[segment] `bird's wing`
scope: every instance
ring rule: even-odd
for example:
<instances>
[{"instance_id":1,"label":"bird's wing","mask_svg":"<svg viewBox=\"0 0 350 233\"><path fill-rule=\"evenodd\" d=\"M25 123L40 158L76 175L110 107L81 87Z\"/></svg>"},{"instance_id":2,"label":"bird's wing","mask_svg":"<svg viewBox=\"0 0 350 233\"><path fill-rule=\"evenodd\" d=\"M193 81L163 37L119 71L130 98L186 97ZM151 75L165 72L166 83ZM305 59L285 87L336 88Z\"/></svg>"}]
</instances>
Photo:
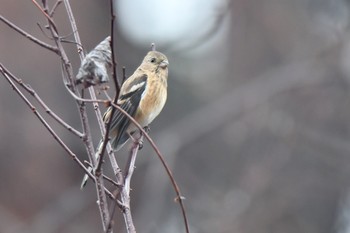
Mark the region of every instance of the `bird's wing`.
<instances>
[{"instance_id":1,"label":"bird's wing","mask_svg":"<svg viewBox=\"0 0 350 233\"><path fill-rule=\"evenodd\" d=\"M125 82L124 90L123 88L118 100L120 107L133 117L134 117L138 108L143 94L146 88L147 80L147 75L143 74L134 78L130 77L130 82ZM110 127L110 132L115 132L118 134L110 136L115 139L112 142L113 147L117 150L128 140L129 136L126 131L130 123L130 119L121 112L116 110L113 116L112 121ZM111 114L111 107L104 116L104 119Z\"/></svg>"}]
</instances>

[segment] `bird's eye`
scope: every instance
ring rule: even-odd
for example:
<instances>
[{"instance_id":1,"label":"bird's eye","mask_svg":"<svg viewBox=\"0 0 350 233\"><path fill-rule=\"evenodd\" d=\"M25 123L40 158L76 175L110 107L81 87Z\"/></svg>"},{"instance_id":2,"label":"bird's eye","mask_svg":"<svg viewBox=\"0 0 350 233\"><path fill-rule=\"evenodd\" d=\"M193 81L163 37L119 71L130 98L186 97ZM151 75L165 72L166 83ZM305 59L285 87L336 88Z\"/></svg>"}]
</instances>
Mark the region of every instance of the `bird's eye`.
<instances>
[{"instance_id":1,"label":"bird's eye","mask_svg":"<svg viewBox=\"0 0 350 233\"><path fill-rule=\"evenodd\" d=\"M156 61L156 58L151 58L150 62L153 63L157 62Z\"/></svg>"}]
</instances>

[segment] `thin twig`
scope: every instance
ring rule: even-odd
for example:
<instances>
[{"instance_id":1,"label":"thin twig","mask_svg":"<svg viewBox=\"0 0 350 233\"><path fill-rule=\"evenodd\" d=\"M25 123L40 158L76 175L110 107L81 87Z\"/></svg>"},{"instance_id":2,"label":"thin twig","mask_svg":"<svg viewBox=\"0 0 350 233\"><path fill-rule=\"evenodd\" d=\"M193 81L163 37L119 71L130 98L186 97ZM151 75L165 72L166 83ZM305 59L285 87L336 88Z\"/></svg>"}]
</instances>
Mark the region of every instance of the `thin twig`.
<instances>
[{"instance_id":1,"label":"thin twig","mask_svg":"<svg viewBox=\"0 0 350 233\"><path fill-rule=\"evenodd\" d=\"M28 84L25 84L22 80L18 78L9 71L0 63L0 66L7 75L18 84L23 88L31 95L32 95L43 108L48 115L49 115L55 120L69 131L80 138L83 138L84 134L80 132L71 126L62 119L51 110L40 97L36 92L35 90L31 88Z\"/></svg>"},{"instance_id":2,"label":"thin twig","mask_svg":"<svg viewBox=\"0 0 350 233\"><path fill-rule=\"evenodd\" d=\"M44 1L44 10L37 4L35 0L32 0L42 12L48 20L49 28L56 44L60 52L61 58L65 72L67 75L67 80L73 89L75 93L77 93L76 88L73 81L73 73L71 65L68 58L62 45L54 22L51 17L47 14L48 10ZM79 104L77 101L77 104L80 110L80 115L83 129L85 136L83 141L87 151L89 157L91 162L95 166L96 161L94 157L94 150L92 142L91 133L90 127L86 110L85 103ZM106 223L109 218L109 214L103 181L103 176L95 176L95 182L98 199L98 204L102 221L103 229L106 230ZM65 3L67 9L67 4L69 5L68 0L66 0ZM78 32L74 29L75 34ZM72 14L70 18L71 20Z\"/></svg>"},{"instance_id":3,"label":"thin twig","mask_svg":"<svg viewBox=\"0 0 350 233\"><path fill-rule=\"evenodd\" d=\"M114 44L115 40L114 34L115 20L116 16L114 10L114 0L110 0L110 6L111 24L111 38L110 43L112 62L112 76L114 81L116 93L116 94L114 95L119 96L119 93L121 85L119 83L116 70L117 70L117 64L115 58Z\"/></svg>"},{"instance_id":4,"label":"thin twig","mask_svg":"<svg viewBox=\"0 0 350 233\"><path fill-rule=\"evenodd\" d=\"M124 65L122 68L122 83L124 83L126 79L126 68Z\"/></svg>"},{"instance_id":5,"label":"thin twig","mask_svg":"<svg viewBox=\"0 0 350 233\"><path fill-rule=\"evenodd\" d=\"M89 99L83 98L77 95L71 90L71 88L70 90L68 85L65 85L66 88L69 94L71 94L72 97L77 101L79 101L89 103L102 103L106 105L110 105L110 100L98 99Z\"/></svg>"},{"instance_id":6,"label":"thin twig","mask_svg":"<svg viewBox=\"0 0 350 233\"><path fill-rule=\"evenodd\" d=\"M55 54L59 55L59 51L58 48L48 44L42 41L31 35L27 32L17 26L5 18L1 15L0 16L0 20L13 29L30 40L31 41L44 48L49 50L50 51L54 52Z\"/></svg>"},{"instance_id":7,"label":"thin twig","mask_svg":"<svg viewBox=\"0 0 350 233\"><path fill-rule=\"evenodd\" d=\"M119 95L121 85L119 85L116 69L117 68L117 64L115 60L114 41L114 34L115 18L116 18L114 10L114 0L110 0L110 4L111 26L111 38L110 42L112 62L112 74L115 86L116 93L113 102L116 106ZM123 216L125 221L126 227L128 233L136 233L136 231L131 213L130 206L130 199L129 192L124 185L120 193L121 200L124 206L123 212ZM111 122L111 118L112 119L116 109L112 107L111 116L107 122L105 138L105 144L106 142ZM113 220L110 218L106 232L110 233ZM121 172L116 174L118 182L124 181ZM102 153L100 160L104 157ZM112 214L116 211L113 209ZM102 147L102 151L105 149Z\"/></svg>"},{"instance_id":8,"label":"thin twig","mask_svg":"<svg viewBox=\"0 0 350 233\"><path fill-rule=\"evenodd\" d=\"M36 109L35 107L25 96L19 89L12 80L9 74L10 73L6 68L1 65L0 68L0 72L4 75L5 79L9 82L13 90L17 93L36 116L42 123L49 132L54 138L62 147L73 160L74 161L78 164L80 168L84 170L84 172L89 173L87 168L84 165L70 149L63 141L55 132L46 121L42 116ZM92 179L95 177L91 177Z\"/></svg>"},{"instance_id":9,"label":"thin twig","mask_svg":"<svg viewBox=\"0 0 350 233\"><path fill-rule=\"evenodd\" d=\"M114 221L113 218L115 213L116 207L118 203L119 200L115 199L117 201L112 202L111 205L110 218L108 222L106 233L109 233L112 229L114 225ZM116 197L118 197L119 193L120 193L120 189L116 189L113 191L113 195ZM124 208L124 207L123 205L122 208L118 207L123 210Z\"/></svg>"},{"instance_id":10,"label":"thin twig","mask_svg":"<svg viewBox=\"0 0 350 233\"><path fill-rule=\"evenodd\" d=\"M113 103L112 104L110 100L93 100L85 99L77 97L79 101L93 102L96 101L96 102L109 103L115 108L122 112L125 115L132 121L143 134L147 139L150 143L152 147L161 161L171 181L173 187L177 195L175 199L179 202L181 209L183 217L186 230L187 233L189 232L188 220L187 219L186 212L185 210L183 201L184 199L176 182L169 167L164 159L163 155L162 155L152 139L151 138L137 121L119 106Z\"/></svg>"},{"instance_id":11,"label":"thin twig","mask_svg":"<svg viewBox=\"0 0 350 233\"><path fill-rule=\"evenodd\" d=\"M116 71L117 65L115 60L114 41L114 29L115 17L113 0L110 0L110 5L111 25L111 36L110 43L112 66L112 75L115 87L116 93L115 92L114 103L116 104L118 99L120 87L117 76L117 72ZM103 160L104 154L105 149L108 141L109 141L109 133L110 129L111 121L115 112L115 109L112 109L111 114L107 122L105 122L106 127L106 131L103 138L103 142L102 144L101 151L98 157L99 158L96 169L96 172L99 172L101 168Z\"/></svg>"},{"instance_id":12,"label":"thin twig","mask_svg":"<svg viewBox=\"0 0 350 233\"><path fill-rule=\"evenodd\" d=\"M0 73L2 73L7 81L9 82L12 88L22 99L42 123L49 132L53 137L63 148L67 153L78 165L81 169L83 169L86 174L94 181L94 177L84 165L78 158L75 153L70 150L69 148L63 141L55 132L47 122L42 116L36 109L35 107L25 96L19 89L12 80L10 76L10 71L5 68L6 67L0 66ZM105 189L104 188L105 193L113 200L117 199L116 198L109 190ZM123 208L123 205L119 202L116 203Z\"/></svg>"},{"instance_id":13,"label":"thin twig","mask_svg":"<svg viewBox=\"0 0 350 233\"><path fill-rule=\"evenodd\" d=\"M57 0L49 13L50 16L53 17L53 15L56 9L62 2L62 0Z\"/></svg>"},{"instance_id":14,"label":"thin twig","mask_svg":"<svg viewBox=\"0 0 350 233\"><path fill-rule=\"evenodd\" d=\"M124 181L124 185L122 188L120 195L122 203L126 206L123 212L124 217L127 228L127 232L134 233L136 233L136 230L132 220L134 220L132 218L130 206L130 189L131 191L130 185L132 176L135 168L135 164L138 150L143 137L141 133L141 136L136 140L135 140L131 149L129 159L127 165L125 177Z\"/></svg>"},{"instance_id":15,"label":"thin twig","mask_svg":"<svg viewBox=\"0 0 350 233\"><path fill-rule=\"evenodd\" d=\"M69 0L64 0L64 2L69 19L72 29L75 40L77 43L78 52L80 56L81 61L83 60L84 56L83 51L81 46L81 42L80 38L75 21L70 5ZM103 121L101 112L97 103L98 102L93 102L93 105L101 133L101 135L105 135L105 126ZM109 158L113 170L116 175L121 171L116 161L113 150L109 142L107 146ZM92 100L96 100L96 96L93 87L89 87L88 89ZM120 180L117 181L121 184Z\"/></svg>"},{"instance_id":16,"label":"thin twig","mask_svg":"<svg viewBox=\"0 0 350 233\"><path fill-rule=\"evenodd\" d=\"M125 219L128 232L136 232L133 222L127 222L133 219L132 218L130 208L130 193L131 187L130 185L132 176L135 168L135 164L138 150L139 150L141 141L144 139L143 138L142 133L138 139L134 141L133 145L130 151L130 155L125 169L126 171L124 182L124 185L120 188L122 188L120 193L120 189L115 189L114 193L116 197L119 193L120 194L122 202L124 208L122 209L124 214L127 216ZM110 219L108 222L107 229L106 233L108 233L110 228L111 230L112 228L114 223L113 221L113 217L115 212L115 208L117 203L112 203L112 209L110 215Z\"/></svg>"},{"instance_id":17,"label":"thin twig","mask_svg":"<svg viewBox=\"0 0 350 233\"><path fill-rule=\"evenodd\" d=\"M140 145L143 139L143 135L141 134L139 138L133 142L132 149L131 147L129 158L126 167L125 172L126 170L125 178L124 187L122 187L126 189L128 196L130 193L131 187L130 185L132 176L135 168L135 165L138 149L139 151Z\"/></svg>"},{"instance_id":18,"label":"thin twig","mask_svg":"<svg viewBox=\"0 0 350 233\"><path fill-rule=\"evenodd\" d=\"M189 233L188 219L187 218L185 209L183 201L185 199L183 195L181 193L179 186L178 186L172 173L163 156L158 148L152 139L138 122L119 106L113 103L111 103L112 106L116 108L129 118L137 127L141 132L147 139L156 153L166 171L171 182L175 192L177 196L175 198L176 201L179 202L181 209L185 226L186 230L187 233Z\"/></svg>"},{"instance_id":19,"label":"thin twig","mask_svg":"<svg viewBox=\"0 0 350 233\"><path fill-rule=\"evenodd\" d=\"M107 181L114 185L115 186L119 188L123 186L123 184L119 184L109 177L103 174L103 178ZM92 167L92 166L90 162L85 160L84 161L85 165L86 163L91 169Z\"/></svg>"},{"instance_id":20,"label":"thin twig","mask_svg":"<svg viewBox=\"0 0 350 233\"><path fill-rule=\"evenodd\" d=\"M55 31L57 34L58 32L57 28L54 22L50 16L48 15L48 11L44 11L46 10L44 9L34 0L32 0L32 1L37 8L41 11L50 23L52 27ZM43 1L44 7L45 9L46 7L46 1Z\"/></svg>"}]
</instances>

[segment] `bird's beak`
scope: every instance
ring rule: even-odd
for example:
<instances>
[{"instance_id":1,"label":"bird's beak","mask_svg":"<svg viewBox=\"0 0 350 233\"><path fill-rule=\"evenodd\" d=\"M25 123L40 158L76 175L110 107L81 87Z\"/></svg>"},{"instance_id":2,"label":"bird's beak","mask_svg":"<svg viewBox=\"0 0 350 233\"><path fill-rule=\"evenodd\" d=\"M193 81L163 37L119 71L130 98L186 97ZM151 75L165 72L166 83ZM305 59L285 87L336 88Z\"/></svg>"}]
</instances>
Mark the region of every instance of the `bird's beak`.
<instances>
[{"instance_id":1,"label":"bird's beak","mask_svg":"<svg viewBox=\"0 0 350 233\"><path fill-rule=\"evenodd\" d=\"M169 63L168 60L163 60L160 64L159 66L164 69L164 68L168 67Z\"/></svg>"}]
</instances>

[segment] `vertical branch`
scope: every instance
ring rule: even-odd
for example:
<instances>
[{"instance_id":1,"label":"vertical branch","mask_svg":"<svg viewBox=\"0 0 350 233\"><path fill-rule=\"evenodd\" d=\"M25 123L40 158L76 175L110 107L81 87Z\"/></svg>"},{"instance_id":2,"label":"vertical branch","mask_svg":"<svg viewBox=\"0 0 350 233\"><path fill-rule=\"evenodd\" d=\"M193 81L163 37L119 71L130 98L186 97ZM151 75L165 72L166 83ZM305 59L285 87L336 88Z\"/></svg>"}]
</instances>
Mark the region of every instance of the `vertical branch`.
<instances>
[{"instance_id":1,"label":"vertical branch","mask_svg":"<svg viewBox=\"0 0 350 233\"><path fill-rule=\"evenodd\" d=\"M183 218L186 231L186 233L190 233L189 228L188 221L184 204L183 200L185 199L183 195L182 195L179 187L172 173L170 168L167 164L162 154L152 139L137 121L132 117L124 110L117 105L116 106L113 102L111 104L129 118L132 123L139 129L142 134L149 142L156 153L167 173L175 192L177 196L176 196L175 200L179 203L181 210Z\"/></svg>"},{"instance_id":2,"label":"vertical branch","mask_svg":"<svg viewBox=\"0 0 350 233\"><path fill-rule=\"evenodd\" d=\"M113 0L110 0L110 4L111 24L111 38L109 42L110 44L111 53L112 71L112 75L116 93L115 94L114 100L114 104L117 104L117 101L119 96L120 86L118 81L116 69L117 69L117 65L115 60L114 41L114 31L115 17ZM109 132L111 123L115 112L115 108L112 108L111 112L111 116L109 118L107 122L105 122L106 128L103 139L102 147L98 157L99 159L97 164L96 171L99 172L101 168L103 160L105 148L109 139ZM122 179L117 177L119 183L122 183Z\"/></svg>"},{"instance_id":3,"label":"vertical branch","mask_svg":"<svg viewBox=\"0 0 350 233\"><path fill-rule=\"evenodd\" d=\"M98 199L98 205L101 213L102 223L104 231L107 229L107 222L109 218L109 214L106 196L104 190L104 185L103 176L100 173L96 174L95 173L96 187ZM78 52L81 60L83 60L84 55L82 50L80 38L75 21L70 5L69 0L64 0L64 3L69 19L77 45ZM91 150L92 144L91 133L86 131L87 139L86 144L87 148ZM97 103L93 104L98 119L98 123L102 121L101 114ZM86 121L83 120L83 125L85 130L90 130L88 123L87 118L86 110L81 112L82 116L86 116ZM96 100L96 96L93 87L89 87L89 92L91 99ZM90 156L90 161L95 168L97 162L95 157L95 153ZM81 108L85 105L82 103ZM74 85L73 79L71 82ZM72 78L74 76L69 76ZM101 128L101 123L100 126ZM92 150L93 152L93 147Z\"/></svg>"},{"instance_id":4,"label":"vertical branch","mask_svg":"<svg viewBox=\"0 0 350 233\"><path fill-rule=\"evenodd\" d=\"M113 103L116 104L119 96L120 86L118 81L117 74L116 70L117 66L115 59L114 44L114 31L115 19L116 17L114 11L114 0L110 0L111 27L111 38L110 42L112 61L112 73L116 92L115 97ZM127 189L124 184L120 193L121 201L124 206L123 211L123 215L128 233L136 233L136 230L133 221L130 208L130 198L129 194L130 190L130 184ZM107 131L109 131L110 124L114 114L116 110L113 106L110 119L107 123ZM125 182L122 175L121 171L118 173L116 173L117 179L120 184ZM136 155L139 145L135 146L134 154L133 158L136 159ZM108 229L110 228L111 224L111 219L108 225ZM129 178L128 177L130 183L132 172ZM102 153L100 160L104 157ZM106 132L105 141L108 135ZM114 213L114 210L111 212Z\"/></svg>"},{"instance_id":5,"label":"vertical branch","mask_svg":"<svg viewBox=\"0 0 350 233\"><path fill-rule=\"evenodd\" d=\"M143 140L143 135L141 134L139 138L134 142L130 151L129 159L128 160L125 170L126 171L125 176L125 181L123 189L124 187L128 196L130 194L131 186L131 179L135 168L135 164L137 155L137 153Z\"/></svg>"},{"instance_id":6,"label":"vertical branch","mask_svg":"<svg viewBox=\"0 0 350 233\"><path fill-rule=\"evenodd\" d=\"M65 72L69 81L74 92L77 93L77 91L73 81L73 70L67 55L66 54L62 44L58 33L57 28L53 20L49 15L49 11L45 0L42 1L43 5L43 9L35 0L32 0L34 3L42 12L46 17L48 21L50 31L53 38L60 52L60 56L62 61ZM96 163L96 159L94 157L94 150L92 142L91 134L85 103L80 104L77 100L77 105L80 111L80 115L83 127L83 130L85 135L83 141L90 159L93 165L97 164ZM97 188L98 203L102 220L103 229L106 229L107 220L109 219L109 215L106 195L104 191L103 178L102 176L98 176L95 178L96 190ZM76 29L76 25L74 19L68 0L64 1L71 23L74 28L74 34L77 39L80 39ZM80 44L80 41L76 41L78 42L78 50L81 50ZM92 95L94 95L93 88L92 90ZM81 51L78 53L82 56Z\"/></svg>"},{"instance_id":7,"label":"vertical branch","mask_svg":"<svg viewBox=\"0 0 350 233\"><path fill-rule=\"evenodd\" d=\"M110 43L112 62L112 76L114 81L116 93L116 95L118 98L121 85L118 80L117 75L117 71L116 73L117 68L117 64L115 58L114 44L115 38L114 36L115 20L116 17L114 9L114 0L110 0L110 6L111 24L111 38Z\"/></svg>"},{"instance_id":8,"label":"vertical branch","mask_svg":"<svg viewBox=\"0 0 350 233\"><path fill-rule=\"evenodd\" d=\"M131 214L130 205L130 189L131 177L134 171L134 165L136 160L137 152L139 148L139 141L135 141L131 150L130 159L126 174L124 179L123 175L115 159L111 145L108 143L109 126L110 122L107 122L107 130L104 124L93 87L89 87L89 91L91 99L100 128L102 134L105 135L102 152L107 147L110 160L115 174L117 178L118 184L125 184L120 191L120 197L122 204L118 203L117 197L110 194L108 190L105 190L101 165L103 157L103 152L99 160L96 158L92 141L91 132L86 109L86 102L76 99L76 103L80 111L80 116L83 127L83 141L90 159L92 167L96 167L94 176L87 171L86 166L82 166L89 176L95 180L99 207L104 231L108 232L112 232L111 225L113 213L110 217L107 204L106 193L111 196L115 202L122 206L123 214L128 233L136 233ZM187 233L189 232L186 214L183 203L183 198L172 174L163 157L151 138L136 121L118 106L116 104L120 89L116 69L117 65L115 60L114 49L114 31L115 17L113 0L110 0L111 12L111 36L110 45L112 60L112 71L116 92L116 96L112 104L112 117L116 108L128 117L139 128L142 133L139 139L140 141L144 135L150 143L159 157L168 174L177 195L176 199L179 203L181 207ZM57 47L51 47L51 51L56 52L61 58L62 66L69 88L75 95L80 96L74 83L72 67L63 47L61 38L52 17L54 13L54 9L49 10L47 6L46 0L42 0L43 8L34 0L31 1L38 7L48 20L49 28L54 41ZM84 56L79 35L70 5L69 0L62 0L65 4L67 13L71 24L79 55L82 61ZM66 149L64 144L58 137L53 134L56 140ZM37 113L35 107L30 105L26 99L23 100L30 106L34 113ZM47 46L39 42L35 42L44 47ZM123 79L125 79L125 69L123 69ZM152 50L155 50L155 45L152 43ZM53 130L48 126L50 134ZM13 80L9 80L13 87ZM56 6L62 1L58 0Z\"/></svg>"},{"instance_id":9,"label":"vertical branch","mask_svg":"<svg viewBox=\"0 0 350 233\"><path fill-rule=\"evenodd\" d=\"M84 56L80 38L75 21L70 5L69 0L64 0L64 2L67 12L71 25L73 33L77 46L78 52L80 56L80 59L83 60ZM95 102L96 98L96 96L93 87L89 87L88 91L89 89L90 96L93 101L93 105L100 130L102 135L105 135L105 125L102 118L102 115L97 102ZM116 161L113 150L110 144L108 142L107 147L108 151L109 159L111 163L114 174L118 174L121 171Z\"/></svg>"}]
</instances>

